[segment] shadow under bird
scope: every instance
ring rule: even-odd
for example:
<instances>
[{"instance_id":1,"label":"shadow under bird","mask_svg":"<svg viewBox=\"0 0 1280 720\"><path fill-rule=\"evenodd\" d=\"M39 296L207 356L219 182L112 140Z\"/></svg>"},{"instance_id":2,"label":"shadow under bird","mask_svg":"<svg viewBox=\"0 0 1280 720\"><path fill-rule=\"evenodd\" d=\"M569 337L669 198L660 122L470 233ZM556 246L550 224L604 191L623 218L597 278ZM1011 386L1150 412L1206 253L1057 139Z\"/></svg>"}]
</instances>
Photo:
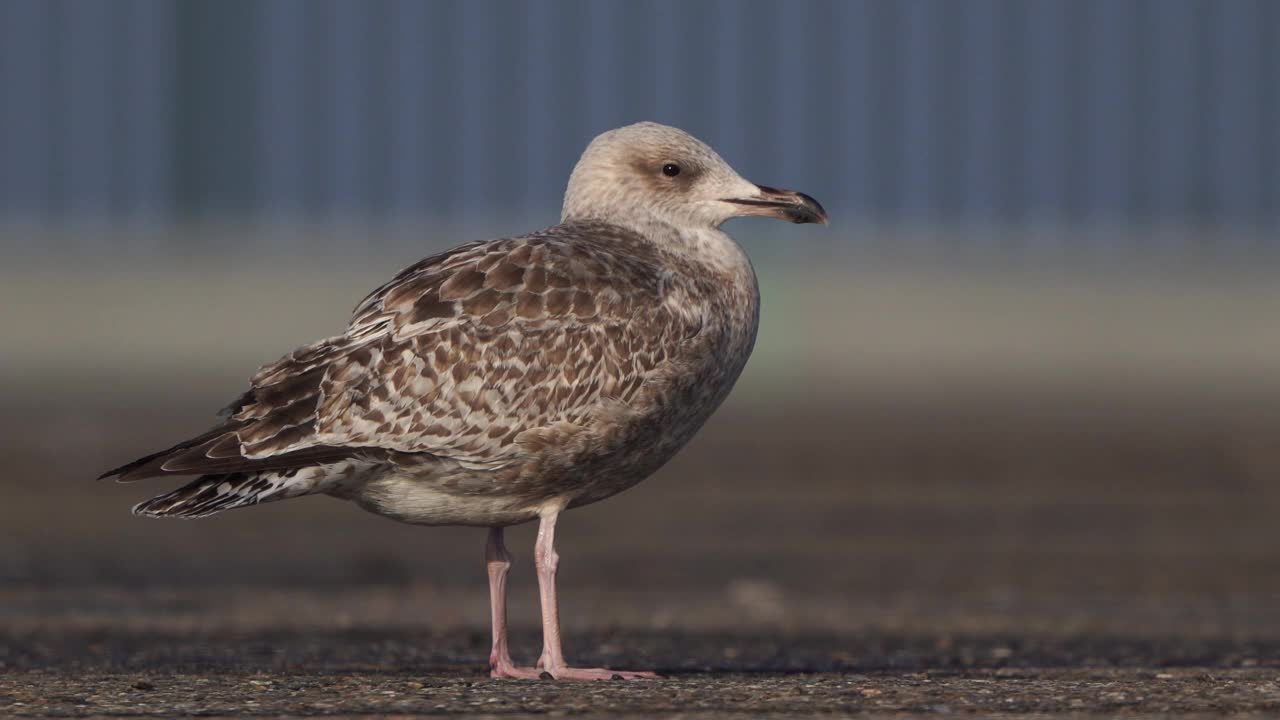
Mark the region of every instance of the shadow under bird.
<instances>
[{"instance_id":1,"label":"shadow under bird","mask_svg":"<svg viewBox=\"0 0 1280 720\"><path fill-rule=\"evenodd\" d=\"M751 353L758 327L760 291L747 255L719 226L735 216L767 216L802 223L827 223L821 204L804 194L744 181L713 149L679 129L645 122L605 132L592 141L570 175L560 224L533 233L466 244L411 265L360 302L343 334L308 345L263 368L209 431L103 474L128 481L157 476L200 475L195 481L135 507L140 515L187 517L310 494L325 494L353 501L366 510L411 524L488 526L486 557L490 585L493 639L490 666L493 677L576 679L655 677L652 673L569 667L562 654L556 595L555 525L561 512L618 494L653 473L687 443L728 394ZM510 563L502 528L536 519L540 522L534 551L542 610L543 651L535 667L516 666L509 655L506 634L506 579Z\"/></svg>"}]
</instances>

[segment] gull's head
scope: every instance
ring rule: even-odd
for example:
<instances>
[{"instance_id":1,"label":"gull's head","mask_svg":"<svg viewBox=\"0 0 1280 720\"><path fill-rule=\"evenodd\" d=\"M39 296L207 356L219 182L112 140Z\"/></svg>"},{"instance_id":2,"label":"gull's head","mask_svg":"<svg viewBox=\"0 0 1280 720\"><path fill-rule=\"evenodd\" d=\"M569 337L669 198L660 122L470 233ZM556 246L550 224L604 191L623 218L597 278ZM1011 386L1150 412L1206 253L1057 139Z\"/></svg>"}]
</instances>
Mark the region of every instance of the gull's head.
<instances>
[{"instance_id":1,"label":"gull's head","mask_svg":"<svg viewBox=\"0 0 1280 720\"><path fill-rule=\"evenodd\" d=\"M826 213L817 201L803 193L757 185L744 179L709 146L680 129L649 122L642 122L602 133L591 142L575 167L569 181L563 207L562 220L598 220L631 226L658 223L684 229L714 228L734 217L750 215L774 217L797 223L827 223Z\"/></svg>"}]
</instances>

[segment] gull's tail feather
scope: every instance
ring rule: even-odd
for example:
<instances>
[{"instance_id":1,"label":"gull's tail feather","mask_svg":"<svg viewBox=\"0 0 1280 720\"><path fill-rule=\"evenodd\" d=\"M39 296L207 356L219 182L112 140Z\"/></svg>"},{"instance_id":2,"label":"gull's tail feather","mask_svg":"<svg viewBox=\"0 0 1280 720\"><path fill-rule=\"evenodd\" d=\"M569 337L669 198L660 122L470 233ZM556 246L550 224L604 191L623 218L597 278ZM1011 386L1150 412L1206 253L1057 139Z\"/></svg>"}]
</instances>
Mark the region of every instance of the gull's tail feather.
<instances>
[{"instance_id":1,"label":"gull's tail feather","mask_svg":"<svg viewBox=\"0 0 1280 720\"><path fill-rule=\"evenodd\" d=\"M331 464L310 466L285 470L204 475L172 492L150 499L133 507L133 514L154 517L177 517L190 518L205 517L225 510L310 494L327 492L351 477L357 469L356 462L342 462Z\"/></svg>"}]
</instances>

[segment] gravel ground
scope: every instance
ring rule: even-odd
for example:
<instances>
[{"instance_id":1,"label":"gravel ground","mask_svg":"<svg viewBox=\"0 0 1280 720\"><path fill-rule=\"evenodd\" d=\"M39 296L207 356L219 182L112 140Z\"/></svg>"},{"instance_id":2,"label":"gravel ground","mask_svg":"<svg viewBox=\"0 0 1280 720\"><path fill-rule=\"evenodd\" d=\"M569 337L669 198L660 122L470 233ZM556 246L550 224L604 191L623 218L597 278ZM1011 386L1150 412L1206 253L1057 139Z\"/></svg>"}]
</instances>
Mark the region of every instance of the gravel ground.
<instances>
[{"instance_id":1,"label":"gravel ground","mask_svg":"<svg viewBox=\"0 0 1280 720\"><path fill-rule=\"evenodd\" d=\"M203 420L188 409L216 403L182 395L172 408L135 407L108 398L62 408L0 407L0 492L0 716L280 716L416 714L608 714L706 717L953 714L1043 716L1263 716L1280 713L1280 455L1274 442L1277 398L1243 393L1228 397L1002 396L977 392L947 401L867 393L854 402L731 408L662 474L621 497L568 514L560 535L566 651L573 662L662 671L655 682L490 681L485 674L488 640L481 530L399 526L322 497L289 501L193 523L130 518L128 505L163 489L156 484L92 483L95 471L193 429ZM512 531L514 653L526 661L537 654L536 595L529 557L532 528Z\"/></svg>"},{"instance_id":2,"label":"gravel ground","mask_svg":"<svg viewBox=\"0 0 1280 720\"><path fill-rule=\"evenodd\" d=\"M593 633L577 638L583 660L610 664L641 663L662 669L665 680L585 683L489 680L484 673L485 638L481 632L403 633L362 631L207 636L183 634L40 636L6 640L7 673L0 679L0 704L12 715L322 715L479 713L483 714L604 713L726 715L802 715L831 712L929 714L966 713L1232 713L1280 711L1280 673L1275 644L1119 640L1111 637L1029 641L1010 637L831 637L775 635L759 639L687 633ZM535 638L529 633L520 643L532 649Z\"/></svg>"},{"instance_id":3,"label":"gravel ground","mask_svg":"<svg viewBox=\"0 0 1280 720\"><path fill-rule=\"evenodd\" d=\"M473 676L353 672L340 675L259 673L250 676L222 674L133 676L104 674L81 678L26 676L3 681L3 697L12 715L92 716L97 715L271 715L276 716L418 714L538 715L545 714L607 714L725 716L785 716L827 713L906 714L1027 714L1092 713L1101 714L1273 713L1280 710L1280 688L1274 672L1232 670L1213 672L1197 671L1083 670L1077 669L1003 672L746 675L686 676L650 682L564 686L542 681L497 682Z\"/></svg>"}]
</instances>

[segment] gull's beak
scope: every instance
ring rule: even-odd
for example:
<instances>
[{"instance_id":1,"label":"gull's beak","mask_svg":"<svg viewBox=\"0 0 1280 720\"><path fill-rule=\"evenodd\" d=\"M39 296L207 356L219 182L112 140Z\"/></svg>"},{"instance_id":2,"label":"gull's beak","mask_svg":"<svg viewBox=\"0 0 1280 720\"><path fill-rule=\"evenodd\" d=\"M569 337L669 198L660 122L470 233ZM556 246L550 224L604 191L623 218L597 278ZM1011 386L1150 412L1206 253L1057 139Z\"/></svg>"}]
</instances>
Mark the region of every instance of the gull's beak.
<instances>
[{"instance_id":1,"label":"gull's beak","mask_svg":"<svg viewBox=\"0 0 1280 720\"><path fill-rule=\"evenodd\" d=\"M797 224L810 223L827 224L827 215L820 203L810 196L800 192L777 189L765 186L757 186L757 193L749 197L730 198L725 201L742 206L741 215L756 215L784 219Z\"/></svg>"}]
</instances>

